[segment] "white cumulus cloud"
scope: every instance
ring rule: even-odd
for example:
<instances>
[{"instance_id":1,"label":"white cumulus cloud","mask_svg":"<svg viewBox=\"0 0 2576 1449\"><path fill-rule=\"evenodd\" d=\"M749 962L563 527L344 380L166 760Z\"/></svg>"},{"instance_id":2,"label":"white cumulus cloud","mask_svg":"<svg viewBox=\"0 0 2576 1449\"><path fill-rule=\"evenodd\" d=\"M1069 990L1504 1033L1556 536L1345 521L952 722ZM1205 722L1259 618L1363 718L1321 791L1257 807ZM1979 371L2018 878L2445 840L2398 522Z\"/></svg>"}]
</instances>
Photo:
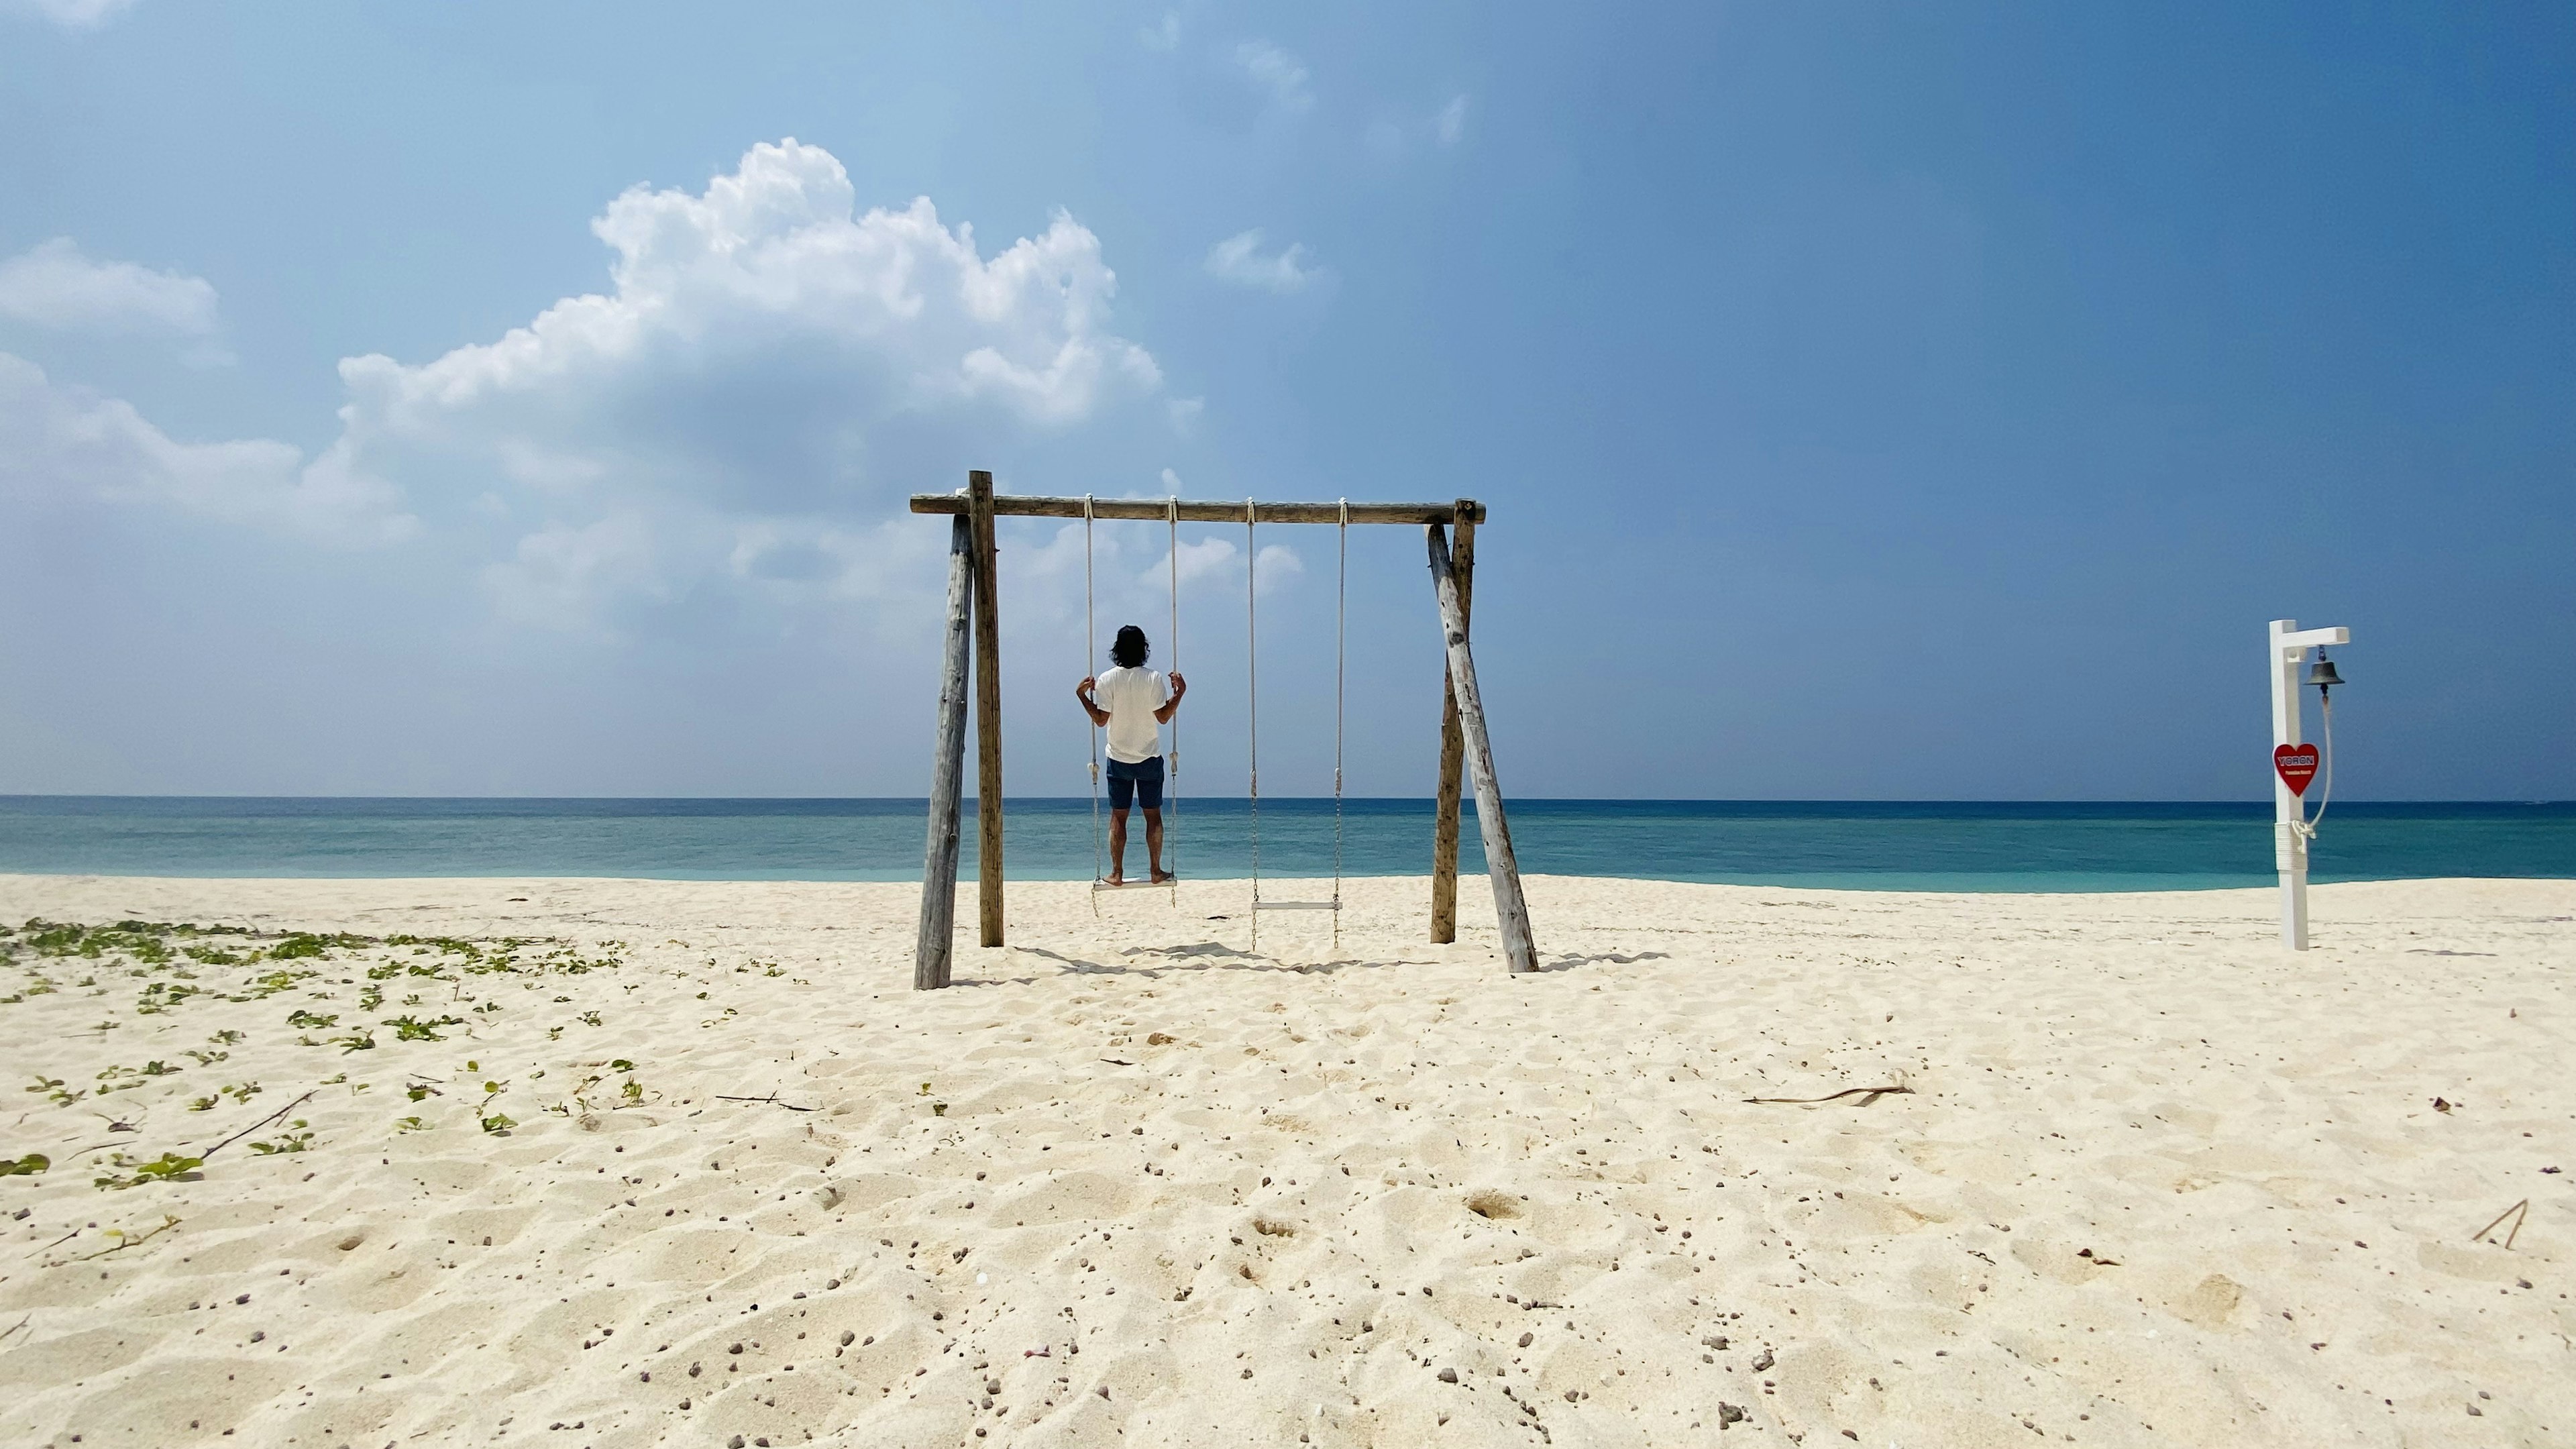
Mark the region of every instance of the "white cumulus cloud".
<instances>
[{"instance_id":1,"label":"white cumulus cloud","mask_svg":"<svg viewBox=\"0 0 2576 1449\"><path fill-rule=\"evenodd\" d=\"M1183 543L1176 551L1168 551L1158 565L1146 569L1139 577L1139 584L1148 589L1162 583L1176 571L1179 582L1185 587L1225 571L1239 552L1236 545L1224 538L1210 537Z\"/></svg>"},{"instance_id":2,"label":"white cumulus cloud","mask_svg":"<svg viewBox=\"0 0 2576 1449\"><path fill-rule=\"evenodd\" d=\"M1275 253L1262 253L1263 230L1255 227L1216 243L1203 262L1207 273L1222 280L1281 293L1297 292L1311 283L1317 274L1311 263L1311 252L1301 243L1293 243Z\"/></svg>"},{"instance_id":3,"label":"white cumulus cloud","mask_svg":"<svg viewBox=\"0 0 2576 1449\"><path fill-rule=\"evenodd\" d=\"M652 522L636 512L622 511L584 523L551 525L519 538L510 558L487 565L483 580L501 614L518 621L552 627L587 625L595 621L598 601L610 595L666 598L670 589L658 570Z\"/></svg>"},{"instance_id":4,"label":"white cumulus cloud","mask_svg":"<svg viewBox=\"0 0 2576 1449\"><path fill-rule=\"evenodd\" d=\"M857 216L847 173L827 151L792 141L753 148L735 174L716 178L703 194L635 188L613 202L591 229L616 252L614 293L567 298L494 343L469 345L415 367L376 354L344 361L340 370L354 397L353 434L514 447L541 458L572 449L601 463L656 404L704 396L726 376L776 385L761 401L775 411L801 386L815 393L807 412L893 414L986 404L1023 421L1054 425L1083 419L1107 396L1156 390L1161 376L1150 354L1104 330L1115 282L1093 234L1060 213L1045 233L983 259L968 226L944 227L929 199ZM801 377L770 372L792 363Z\"/></svg>"},{"instance_id":5,"label":"white cumulus cloud","mask_svg":"<svg viewBox=\"0 0 2576 1449\"><path fill-rule=\"evenodd\" d=\"M847 576L874 567L850 521L899 509L902 492L953 486L960 468L1015 437L1049 437L1161 389L1161 373L1149 353L1108 330L1115 281L1094 234L1060 213L1041 234L984 255L968 225L946 226L927 197L900 208L859 211L844 167L825 150L793 141L759 145L702 191L635 189L611 202L592 229L614 251L611 292L566 298L507 335L415 365L376 355L345 360L344 442L353 467L394 482L434 513L444 499L498 492L509 518L538 520L490 577L517 615L565 614L622 594L662 596L726 578L806 582L818 598L856 587Z\"/></svg>"},{"instance_id":6,"label":"white cumulus cloud","mask_svg":"<svg viewBox=\"0 0 2576 1449\"><path fill-rule=\"evenodd\" d=\"M164 335L185 338L210 337L218 329L217 290L202 278L146 268L133 263L93 260L70 237L57 237L0 262L0 316L55 330L115 335Z\"/></svg>"},{"instance_id":7,"label":"white cumulus cloud","mask_svg":"<svg viewBox=\"0 0 2576 1449\"><path fill-rule=\"evenodd\" d=\"M1303 559L1290 545L1270 544L1260 547L1254 559L1256 591L1266 594L1287 587L1304 573Z\"/></svg>"},{"instance_id":8,"label":"white cumulus cloud","mask_svg":"<svg viewBox=\"0 0 2576 1449\"><path fill-rule=\"evenodd\" d=\"M1250 80L1265 93L1271 105L1284 114L1302 114L1314 105L1307 68L1294 55L1268 40L1251 40L1238 45L1234 58Z\"/></svg>"},{"instance_id":9,"label":"white cumulus cloud","mask_svg":"<svg viewBox=\"0 0 2576 1449\"><path fill-rule=\"evenodd\" d=\"M944 535L903 512L905 493L953 489L967 467L1057 461L1075 430L1107 424L1163 440L1173 427L1154 357L1110 328L1116 282L1095 235L1067 216L988 254L968 225L944 223L929 199L863 212L836 157L793 140L757 146L700 190L635 188L609 202L591 228L611 253L607 291L564 298L504 335L413 364L378 354L344 359L338 437L309 463L286 443L174 443L124 403L58 387L15 358L0 378L0 472L19 493L159 500L188 510L358 543L427 532L478 570L487 595L507 618L612 632L637 611L703 620L745 605L788 607L936 595Z\"/></svg>"},{"instance_id":10,"label":"white cumulus cloud","mask_svg":"<svg viewBox=\"0 0 2576 1449\"><path fill-rule=\"evenodd\" d=\"M417 525L389 486L350 472L337 452L306 465L298 448L268 439L186 444L172 439L123 401L56 384L34 363L0 352L0 500L43 505L86 498L122 504L156 504L207 518L265 526L332 544L365 546L410 537Z\"/></svg>"}]
</instances>

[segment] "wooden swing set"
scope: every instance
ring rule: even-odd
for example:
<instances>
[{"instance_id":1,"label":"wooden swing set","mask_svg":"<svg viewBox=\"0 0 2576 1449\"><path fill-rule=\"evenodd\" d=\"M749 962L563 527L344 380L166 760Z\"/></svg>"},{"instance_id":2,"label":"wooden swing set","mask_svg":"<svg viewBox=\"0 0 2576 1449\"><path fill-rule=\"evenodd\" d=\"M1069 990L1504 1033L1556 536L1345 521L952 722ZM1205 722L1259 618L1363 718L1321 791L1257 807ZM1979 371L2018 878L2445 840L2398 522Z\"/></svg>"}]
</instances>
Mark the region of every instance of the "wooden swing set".
<instances>
[{"instance_id":1,"label":"wooden swing set","mask_svg":"<svg viewBox=\"0 0 2576 1449\"><path fill-rule=\"evenodd\" d=\"M1417 524L1425 527L1430 565L1446 646L1439 783L1434 826L1430 939L1439 944L1455 941L1458 836L1463 774L1474 794L1507 964L1513 974L1537 970L1536 952L1495 771L1469 644L1475 528L1487 511L1471 499L1442 504L1221 502L996 495L989 472L973 471L959 494L912 496L911 512L953 517L944 655L914 982L916 990L950 985L960 843L970 629L978 764L979 910L982 946L1005 945L1000 674L995 531L998 516L1099 520L1164 522L1176 541L1179 522L1262 524ZM1266 909L1317 907L1309 902L1255 903ZM1340 775L1336 739L1337 871Z\"/></svg>"}]
</instances>

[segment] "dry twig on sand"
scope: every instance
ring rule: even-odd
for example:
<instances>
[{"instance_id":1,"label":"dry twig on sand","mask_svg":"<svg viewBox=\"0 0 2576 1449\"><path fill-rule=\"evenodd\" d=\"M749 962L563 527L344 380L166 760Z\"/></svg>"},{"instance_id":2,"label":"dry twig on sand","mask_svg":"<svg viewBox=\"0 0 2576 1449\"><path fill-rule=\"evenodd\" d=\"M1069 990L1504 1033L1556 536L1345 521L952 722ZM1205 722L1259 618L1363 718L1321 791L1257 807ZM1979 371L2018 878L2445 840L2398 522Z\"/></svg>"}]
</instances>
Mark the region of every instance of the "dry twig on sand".
<instances>
[{"instance_id":1,"label":"dry twig on sand","mask_svg":"<svg viewBox=\"0 0 2576 1449\"><path fill-rule=\"evenodd\" d=\"M219 1142L198 1156L201 1160L209 1158L224 1147L290 1112L317 1094L318 1089L308 1091L298 1098Z\"/></svg>"},{"instance_id":2,"label":"dry twig on sand","mask_svg":"<svg viewBox=\"0 0 2576 1449\"><path fill-rule=\"evenodd\" d=\"M1880 1096L1895 1094L1913 1094L1913 1088L1900 1082L1894 1084L1871 1087L1858 1087L1815 1098L1748 1098L1743 1100L1751 1104L1793 1104L1806 1105L1830 1102L1848 1097L1859 1096L1864 1099L1858 1104L1864 1106L1872 1105Z\"/></svg>"},{"instance_id":3,"label":"dry twig on sand","mask_svg":"<svg viewBox=\"0 0 2576 1449\"><path fill-rule=\"evenodd\" d=\"M84 1230L77 1227L70 1232L36 1250L36 1255L40 1255L78 1236Z\"/></svg>"},{"instance_id":4,"label":"dry twig on sand","mask_svg":"<svg viewBox=\"0 0 2576 1449\"><path fill-rule=\"evenodd\" d=\"M2492 1232L2508 1218L2515 1219L2512 1227L2501 1245L2510 1251L2528 1212L2528 1199L2526 1198L2507 1208L2471 1238L2473 1242L2485 1241Z\"/></svg>"},{"instance_id":5,"label":"dry twig on sand","mask_svg":"<svg viewBox=\"0 0 2576 1449\"><path fill-rule=\"evenodd\" d=\"M811 1106L799 1106L781 1101L775 1091L763 1097L733 1096L717 1094L715 1100L777 1105L796 1112L811 1112L819 1109Z\"/></svg>"}]
</instances>

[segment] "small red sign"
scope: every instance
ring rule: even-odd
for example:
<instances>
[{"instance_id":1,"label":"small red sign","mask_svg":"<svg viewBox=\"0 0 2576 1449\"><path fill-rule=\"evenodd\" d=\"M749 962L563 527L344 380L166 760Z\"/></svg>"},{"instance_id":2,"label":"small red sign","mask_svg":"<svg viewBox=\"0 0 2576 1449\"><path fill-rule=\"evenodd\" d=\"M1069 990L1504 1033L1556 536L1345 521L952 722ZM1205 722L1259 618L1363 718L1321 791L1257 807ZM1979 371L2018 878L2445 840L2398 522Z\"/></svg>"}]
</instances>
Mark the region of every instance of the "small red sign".
<instances>
[{"instance_id":1,"label":"small red sign","mask_svg":"<svg viewBox=\"0 0 2576 1449\"><path fill-rule=\"evenodd\" d=\"M2275 767L2282 780L2295 795L2302 796L2317 772L2320 757L2317 749L2313 744L2302 743L2293 745L2285 744L2277 747L2274 753Z\"/></svg>"}]
</instances>

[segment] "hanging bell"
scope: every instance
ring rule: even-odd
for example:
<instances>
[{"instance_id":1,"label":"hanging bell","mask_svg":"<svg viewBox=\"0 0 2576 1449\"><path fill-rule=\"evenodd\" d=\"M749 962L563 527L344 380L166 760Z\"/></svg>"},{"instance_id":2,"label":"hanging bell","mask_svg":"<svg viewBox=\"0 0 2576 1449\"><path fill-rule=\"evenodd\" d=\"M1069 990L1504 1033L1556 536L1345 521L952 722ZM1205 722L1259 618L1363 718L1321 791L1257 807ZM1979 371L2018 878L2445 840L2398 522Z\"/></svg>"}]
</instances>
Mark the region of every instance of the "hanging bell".
<instances>
[{"instance_id":1,"label":"hanging bell","mask_svg":"<svg viewBox=\"0 0 2576 1449\"><path fill-rule=\"evenodd\" d=\"M2324 690L2339 686L2346 682L2341 679L2335 665L2320 647L2306 674L2304 683Z\"/></svg>"}]
</instances>

